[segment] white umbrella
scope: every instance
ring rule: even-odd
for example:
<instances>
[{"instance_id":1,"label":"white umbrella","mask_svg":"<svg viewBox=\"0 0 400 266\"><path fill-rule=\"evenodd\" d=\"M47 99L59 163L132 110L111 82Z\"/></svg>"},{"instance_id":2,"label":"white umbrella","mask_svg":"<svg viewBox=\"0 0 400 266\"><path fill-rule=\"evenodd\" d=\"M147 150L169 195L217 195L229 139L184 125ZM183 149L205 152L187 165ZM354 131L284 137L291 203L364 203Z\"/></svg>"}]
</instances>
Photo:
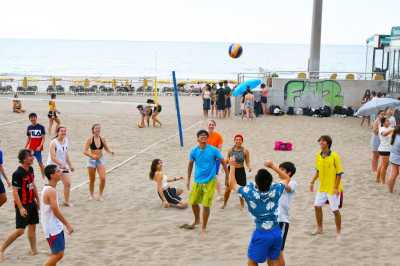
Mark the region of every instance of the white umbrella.
<instances>
[{"instance_id":1,"label":"white umbrella","mask_svg":"<svg viewBox=\"0 0 400 266\"><path fill-rule=\"evenodd\" d=\"M379 110L383 110L388 107L395 107L400 106L400 101L392 98L375 98L363 105L359 108L355 115L360 116L369 116L369 115L377 113Z\"/></svg>"}]
</instances>

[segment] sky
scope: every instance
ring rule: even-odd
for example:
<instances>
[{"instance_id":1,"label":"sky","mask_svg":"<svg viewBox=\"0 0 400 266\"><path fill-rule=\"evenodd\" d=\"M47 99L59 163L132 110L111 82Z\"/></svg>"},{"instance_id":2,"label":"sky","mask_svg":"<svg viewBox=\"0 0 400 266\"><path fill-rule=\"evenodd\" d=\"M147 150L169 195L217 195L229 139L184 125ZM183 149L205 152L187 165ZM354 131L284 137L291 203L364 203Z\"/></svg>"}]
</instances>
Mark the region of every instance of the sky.
<instances>
[{"instance_id":1,"label":"sky","mask_svg":"<svg viewBox=\"0 0 400 266\"><path fill-rule=\"evenodd\" d=\"M310 43L313 0L163 0L21 0L2 0L1 5L1 15L0 38L59 39L92 40L170 41L268 43L287 43L306 44ZM387 34L392 26L400 25L400 15L394 10L400 10L400 0L323 0L322 44L348 44L361 45L365 43L366 38L376 33Z\"/></svg>"}]
</instances>

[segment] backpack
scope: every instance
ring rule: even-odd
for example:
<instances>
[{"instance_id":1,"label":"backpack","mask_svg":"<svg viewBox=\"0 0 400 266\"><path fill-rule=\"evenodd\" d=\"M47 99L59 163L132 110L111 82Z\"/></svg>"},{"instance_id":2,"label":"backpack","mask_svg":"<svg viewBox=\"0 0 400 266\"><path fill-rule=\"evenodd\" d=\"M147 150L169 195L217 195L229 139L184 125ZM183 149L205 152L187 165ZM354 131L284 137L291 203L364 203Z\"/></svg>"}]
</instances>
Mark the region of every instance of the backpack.
<instances>
[{"instance_id":1,"label":"backpack","mask_svg":"<svg viewBox=\"0 0 400 266\"><path fill-rule=\"evenodd\" d=\"M354 110L350 107L349 106L346 110L346 115L348 116L352 116L350 117L354 116Z\"/></svg>"},{"instance_id":2,"label":"backpack","mask_svg":"<svg viewBox=\"0 0 400 266\"><path fill-rule=\"evenodd\" d=\"M294 107L289 107L287 113L287 115L294 115L295 114L294 109Z\"/></svg>"}]
</instances>

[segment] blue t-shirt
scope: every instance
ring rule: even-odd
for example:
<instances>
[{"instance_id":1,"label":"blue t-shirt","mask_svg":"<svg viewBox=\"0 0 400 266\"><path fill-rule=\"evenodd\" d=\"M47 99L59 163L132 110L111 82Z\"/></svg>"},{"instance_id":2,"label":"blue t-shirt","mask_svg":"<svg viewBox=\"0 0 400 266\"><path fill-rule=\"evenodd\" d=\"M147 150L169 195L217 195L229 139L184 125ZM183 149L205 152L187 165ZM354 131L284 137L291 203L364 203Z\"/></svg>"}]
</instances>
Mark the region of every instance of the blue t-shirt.
<instances>
[{"instance_id":1,"label":"blue t-shirt","mask_svg":"<svg viewBox=\"0 0 400 266\"><path fill-rule=\"evenodd\" d=\"M3 163L3 153L0 149L0 165L4 164Z\"/></svg>"},{"instance_id":2,"label":"blue t-shirt","mask_svg":"<svg viewBox=\"0 0 400 266\"><path fill-rule=\"evenodd\" d=\"M202 184L207 183L211 180L216 176L216 170L217 160L222 160L223 156L218 149L208 144L202 149L198 146L193 148L190 153L190 160L195 162L195 175L194 179L196 183L200 183Z\"/></svg>"},{"instance_id":3,"label":"blue t-shirt","mask_svg":"<svg viewBox=\"0 0 400 266\"><path fill-rule=\"evenodd\" d=\"M278 214L279 200L284 190L285 186L280 183L276 183L272 184L268 192L262 192L258 190L252 182L247 185L238 189L240 195L247 203L249 212L250 212L254 219L256 224L256 228L259 229L269 230L278 225Z\"/></svg>"}]
</instances>

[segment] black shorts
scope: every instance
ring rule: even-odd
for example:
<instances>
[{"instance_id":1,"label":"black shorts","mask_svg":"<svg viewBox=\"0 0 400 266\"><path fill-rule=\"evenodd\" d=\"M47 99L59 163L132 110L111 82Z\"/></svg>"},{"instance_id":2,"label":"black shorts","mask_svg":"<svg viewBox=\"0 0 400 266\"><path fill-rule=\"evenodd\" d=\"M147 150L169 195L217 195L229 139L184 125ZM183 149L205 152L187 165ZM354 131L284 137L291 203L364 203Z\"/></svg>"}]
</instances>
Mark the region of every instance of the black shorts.
<instances>
[{"instance_id":1,"label":"black shorts","mask_svg":"<svg viewBox=\"0 0 400 266\"><path fill-rule=\"evenodd\" d=\"M162 107L163 106L159 105L155 107L154 108L153 112L156 113L161 113L162 109Z\"/></svg>"},{"instance_id":2,"label":"black shorts","mask_svg":"<svg viewBox=\"0 0 400 266\"><path fill-rule=\"evenodd\" d=\"M171 188L171 187L163 191L164 196L166 199L168 203L176 205L180 203L182 200L182 198L181 197L177 195L177 191L176 188ZM161 200L162 199L160 195L159 194Z\"/></svg>"},{"instance_id":3,"label":"black shorts","mask_svg":"<svg viewBox=\"0 0 400 266\"><path fill-rule=\"evenodd\" d=\"M0 194L6 193L6 191L3 183L0 176Z\"/></svg>"},{"instance_id":4,"label":"black shorts","mask_svg":"<svg viewBox=\"0 0 400 266\"><path fill-rule=\"evenodd\" d=\"M382 156L390 156L390 152L382 151L378 151L379 155Z\"/></svg>"},{"instance_id":5,"label":"black shorts","mask_svg":"<svg viewBox=\"0 0 400 266\"><path fill-rule=\"evenodd\" d=\"M48 118L53 119L57 118L57 113L54 111L49 111L48 114Z\"/></svg>"},{"instance_id":6,"label":"black shorts","mask_svg":"<svg viewBox=\"0 0 400 266\"><path fill-rule=\"evenodd\" d=\"M247 178L245 168L243 167L239 168L236 168L235 171L235 177L236 181L239 186L246 186L247 182ZM228 167L228 172L230 168L231 167Z\"/></svg>"},{"instance_id":7,"label":"black shorts","mask_svg":"<svg viewBox=\"0 0 400 266\"><path fill-rule=\"evenodd\" d=\"M261 96L261 103L265 103L266 105L267 101L267 97L263 96Z\"/></svg>"},{"instance_id":8,"label":"black shorts","mask_svg":"<svg viewBox=\"0 0 400 266\"><path fill-rule=\"evenodd\" d=\"M231 99L229 96L226 100L226 108L231 108Z\"/></svg>"},{"instance_id":9,"label":"black shorts","mask_svg":"<svg viewBox=\"0 0 400 266\"><path fill-rule=\"evenodd\" d=\"M282 239L282 243L281 250L284 250L286 240L289 228L289 223L283 222L279 222L279 225L281 229L282 235L281 234Z\"/></svg>"},{"instance_id":10,"label":"black shorts","mask_svg":"<svg viewBox=\"0 0 400 266\"><path fill-rule=\"evenodd\" d=\"M16 229L24 229L29 225L39 224L39 218L38 209L35 203L30 203L32 204L23 205L23 206L27 211L28 215L26 217L22 217L20 214L19 209L16 207L15 206L16 218Z\"/></svg>"},{"instance_id":11,"label":"black shorts","mask_svg":"<svg viewBox=\"0 0 400 266\"><path fill-rule=\"evenodd\" d=\"M225 109L225 102L217 101L217 110L221 111Z\"/></svg>"}]
</instances>

